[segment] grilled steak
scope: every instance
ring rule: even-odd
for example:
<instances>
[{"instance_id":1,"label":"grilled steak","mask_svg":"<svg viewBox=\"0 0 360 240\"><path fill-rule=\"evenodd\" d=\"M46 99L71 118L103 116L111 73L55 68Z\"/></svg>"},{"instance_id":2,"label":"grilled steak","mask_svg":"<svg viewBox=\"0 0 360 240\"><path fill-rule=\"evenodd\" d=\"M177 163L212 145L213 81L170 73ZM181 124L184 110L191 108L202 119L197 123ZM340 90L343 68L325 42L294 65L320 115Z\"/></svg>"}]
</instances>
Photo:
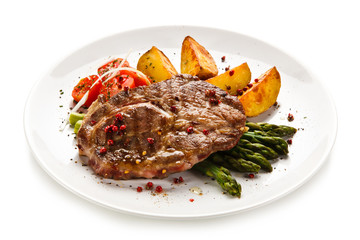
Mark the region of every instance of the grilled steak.
<instances>
[{"instance_id":1,"label":"grilled steak","mask_svg":"<svg viewBox=\"0 0 360 240\"><path fill-rule=\"evenodd\" d=\"M177 75L171 79L144 87L139 87L118 93L107 102L102 94L91 106L78 133L78 140L79 154L88 156L88 164L97 174L106 178L122 179L141 178L163 178L174 172L184 171L191 168L194 164L207 158L211 153L230 149L236 145L243 132L246 118L241 104L237 97L229 95L224 91L208 83L190 75Z\"/></svg>"}]
</instances>

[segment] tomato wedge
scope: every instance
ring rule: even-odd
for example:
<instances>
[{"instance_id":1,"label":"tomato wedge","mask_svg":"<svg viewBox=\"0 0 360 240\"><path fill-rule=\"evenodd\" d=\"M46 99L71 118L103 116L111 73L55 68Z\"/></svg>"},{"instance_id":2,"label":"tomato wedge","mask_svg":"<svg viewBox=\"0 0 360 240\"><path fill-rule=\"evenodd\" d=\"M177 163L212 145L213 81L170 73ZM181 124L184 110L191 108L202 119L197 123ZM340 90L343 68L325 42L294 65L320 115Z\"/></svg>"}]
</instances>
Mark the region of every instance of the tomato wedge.
<instances>
[{"instance_id":1,"label":"tomato wedge","mask_svg":"<svg viewBox=\"0 0 360 240\"><path fill-rule=\"evenodd\" d=\"M140 86L149 85L150 81L142 76L140 76L137 72L129 70L123 70L119 71L115 77L108 79L109 76L105 76L100 80L92 87L91 87L99 78L103 74L111 69L118 68L122 60L121 58L117 58L117 59L110 61L99 68L98 71L99 76L94 75L81 79L77 85L73 88L72 96L76 102L79 102L83 97L88 90L89 92L88 98L83 106L89 107L97 98L99 94L105 95L107 101L113 96L124 89L125 87L130 88L134 88ZM125 60L123 67L130 67L128 62Z\"/></svg>"},{"instance_id":2,"label":"tomato wedge","mask_svg":"<svg viewBox=\"0 0 360 240\"><path fill-rule=\"evenodd\" d=\"M76 102L79 102L85 94L90 88L94 83L94 82L98 80L98 76L96 75L91 75L91 76L84 78L81 79L78 83L73 89L72 94L72 96Z\"/></svg>"},{"instance_id":3,"label":"tomato wedge","mask_svg":"<svg viewBox=\"0 0 360 240\"><path fill-rule=\"evenodd\" d=\"M105 95L106 99L107 100L108 100L113 96L119 92L121 91L121 86L118 82L118 78L114 77L105 83L102 87L100 93L101 94Z\"/></svg>"},{"instance_id":4,"label":"tomato wedge","mask_svg":"<svg viewBox=\"0 0 360 240\"><path fill-rule=\"evenodd\" d=\"M149 85L150 80L138 75L136 72L128 70L121 70L121 75L123 76L130 77L134 79L135 87L147 85Z\"/></svg>"},{"instance_id":5,"label":"tomato wedge","mask_svg":"<svg viewBox=\"0 0 360 240\"><path fill-rule=\"evenodd\" d=\"M120 64L123 59L121 58L117 58L117 59L110 61L99 68L98 67L98 72L99 76L100 76L112 69L119 67ZM125 61L122 67L129 67L129 65L128 61L125 60ZM102 80L104 80L108 78L110 74L102 78Z\"/></svg>"},{"instance_id":6,"label":"tomato wedge","mask_svg":"<svg viewBox=\"0 0 360 240\"><path fill-rule=\"evenodd\" d=\"M86 101L84 104L86 107L90 107L90 106L97 98L100 93L101 90L103 86L101 80L99 80L95 85L90 88L87 100Z\"/></svg>"},{"instance_id":7,"label":"tomato wedge","mask_svg":"<svg viewBox=\"0 0 360 240\"><path fill-rule=\"evenodd\" d=\"M134 78L133 78L130 76L126 78L121 85L123 90L124 90L125 87L131 88L135 88L136 86Z\"/></svg>"}]
</instances>

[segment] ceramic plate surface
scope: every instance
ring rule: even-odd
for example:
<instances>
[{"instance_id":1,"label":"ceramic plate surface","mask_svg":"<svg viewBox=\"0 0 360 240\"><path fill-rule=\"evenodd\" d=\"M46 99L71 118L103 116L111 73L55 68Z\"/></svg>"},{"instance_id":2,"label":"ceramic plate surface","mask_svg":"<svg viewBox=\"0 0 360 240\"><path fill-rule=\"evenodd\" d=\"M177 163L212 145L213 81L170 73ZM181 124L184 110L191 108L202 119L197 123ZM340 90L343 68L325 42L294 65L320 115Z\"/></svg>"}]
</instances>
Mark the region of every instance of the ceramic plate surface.
<instances>
[{"instance_id":1,"label":"ceramic plate surface","mask_svg":"<svg viewBox=\"0 0 360 240\"><path fill-rule=\"evenodd\" d=\"M59 183L76 194L95 203L121 212L154 217L177 218L196 218L217 216L244 211L270 202L283 196L299 187L313 175L324 162L334 143L337 129L337 118L335 108L331 98L319 81L294 58L264 42L237 33L216 29L185 26L170 26L135 30L117 34L97 41L71 54L48 72L32 89L25 108L24 121L25 133L30 147L35 157L44 170ZM136 190L137 186L144 187L148 180L138 180L118 181L101 178L95 175L89 167L83 165L77 151L72 128L68 126L61 132L59 127L69 111L72 88L80 79L96 72L97 68L111 57L123 57L132 49L129 59L130 65L135 67L140 55L155 45L164 52L176 68L180 71L180 50L183 39L188 34L208 49L217 63L220 74L229 66L234 67L246 61L252 72L252 79L256 78L274 65L279 70L282 80L282 86L278 99L278 106L270 109L259 117L248 120L289 125L300 129L293 138L293 143L289 148L290 152L288 156L273 163L274 171L270 173L259 173L254 179L247 178L241 173L233 173L242 187L242 198L235 198L223 193L217 184L209 178L192 171L173 174L169 178L150 180L156 185L161 185L165 192L161 194L155 194L151 191L145 190L139 194ZM185 181L181 184L173 184L173 178L183 176ZM294 121L290 122L286 119L289 113L294 115ZM202 194L194 193L194 189L201 190ZM222 56L226 57L225 63L220 60ZM44 121L44 112L47 117Z\"/></svg>"}]
</instances>

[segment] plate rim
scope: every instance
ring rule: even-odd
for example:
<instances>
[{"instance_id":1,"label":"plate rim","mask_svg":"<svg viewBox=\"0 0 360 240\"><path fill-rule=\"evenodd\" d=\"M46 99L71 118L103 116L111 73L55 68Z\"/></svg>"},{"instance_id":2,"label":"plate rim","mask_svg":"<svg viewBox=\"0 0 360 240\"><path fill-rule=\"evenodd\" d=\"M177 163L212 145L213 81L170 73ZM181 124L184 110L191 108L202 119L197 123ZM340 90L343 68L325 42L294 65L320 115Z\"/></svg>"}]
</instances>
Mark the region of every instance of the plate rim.
<instances>
[{"instance_id":1,"label":"plate rim","mask_svg":"<svg viewBox=\"0 0 360 240\"><path fill-rule=\"evenodd\" d=\"M131 30L122 31L97 39L86 44L81 47L74 50L58 60L48 70L42 77L38 79L32 87L26 99L23 112L23 123L25 138L33 156L38 163L45 172L58 183L66 189L80 197L98 205L121 213L150 218L175 219L196 219L211 218L237 214L257 208L271 203L293 192L306 183L320 170L329 157L335 144L338 130L338 117L335 102L327 87L322 80L315 76L311 70L303 65L298 59L287 52L267 42L245 34L230 30L211 27L188 25L164 25L162 26L155 26L130 29ZM93 198L90 196L69 186L57 176L51 170L47 168L44 162L35 151L34 143L30 141L31 139L29 131L29 111L31 99L40 83L45 79L48 74L58 66L62 62L75 53L94 44L116 36L132 32L140 32L146 30L160 30L173 29L175 28L204 29L211 31L224 32L243 36L243 37L260 42L286 55L291 58L300 66L306 70L315 81L319 84L330 101L329 103L331 111L334 115L332 120L335 127L330 136L329 142L330 142L326 149L322 154L320 159L316 167L304 177L297 184L282 190L281 192L269 199L264 200L255 204L249 205L232 210L223 211L218 213L211 213L192 216L176 215L172 215L157 213L147 213L126 208L120 209L115 206L111 206Z\"/></svg>"}]
</instances>

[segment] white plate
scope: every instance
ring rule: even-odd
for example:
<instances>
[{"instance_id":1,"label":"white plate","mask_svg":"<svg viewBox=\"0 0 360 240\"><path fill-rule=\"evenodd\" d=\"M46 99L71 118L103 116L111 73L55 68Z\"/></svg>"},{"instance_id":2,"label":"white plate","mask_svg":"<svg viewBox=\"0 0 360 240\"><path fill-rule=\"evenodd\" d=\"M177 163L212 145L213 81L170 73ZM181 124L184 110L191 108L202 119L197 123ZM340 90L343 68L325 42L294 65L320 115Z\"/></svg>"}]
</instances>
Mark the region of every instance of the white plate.
<instances>
[{"instance_id":1,"label":"white plate","mask_svg":"<svg viewBox=\"0 0 360 240\"><path fill-rule=\"evenodd\" d=\"M97 41L71 54L52 69L35 85L30 94L25 108L24 121L26 137L35 157L46 172L63 186L82 197L100 205L122 212L156 217L179 218L196 218L222 215L244 211L273 201L296 189L312 176L324 162L335 140L337 128L337 117L333 102L321 84L300 64L290 56L263 42L237 33L207 28L183 26L171 26L136 30L117 34ZM270 173L259 173L256 178L250 179L239 173L232 173L242 185L242 196L239 200L223 193L215 182L207 177L191 171L175 174L166 179L151 181L156 185L161 185L166 193L154 194L148 190L138 193L136 187L145 185L148 180L117 181L99 178L93 174L91 169L82 165L77 153L72 128L66 128L64 132L59 132L59 126L69 110L68 106L71 101L71 90L78 80L96 71L97 67L110 57L124 57L131 48L133 51L129 58L130 65L135 66L140 55L154 45L163 50L179 71L181 42L188 34L207 48L213 56L221 72L229 65L233 67L247 61L252 72L253 79L257 77L271 67L276 66L282 76L282 86L278 100L279 107L270 109L260 117L249 120L291 125L300 129L294 137L288 157L274 162L274 171ZM172 178L181 176L186 180L181 184L173 184ZM190 191L191 187L199 187L204 192L201 196ZM292 122L287 122L287 113L292 113L296 119ZM221 61L221 56L226 56L226 62ZM62 89L64 94L59 94Z\"/></svg>"}]
</instances>

